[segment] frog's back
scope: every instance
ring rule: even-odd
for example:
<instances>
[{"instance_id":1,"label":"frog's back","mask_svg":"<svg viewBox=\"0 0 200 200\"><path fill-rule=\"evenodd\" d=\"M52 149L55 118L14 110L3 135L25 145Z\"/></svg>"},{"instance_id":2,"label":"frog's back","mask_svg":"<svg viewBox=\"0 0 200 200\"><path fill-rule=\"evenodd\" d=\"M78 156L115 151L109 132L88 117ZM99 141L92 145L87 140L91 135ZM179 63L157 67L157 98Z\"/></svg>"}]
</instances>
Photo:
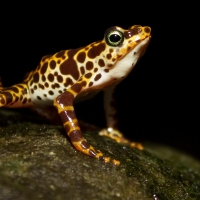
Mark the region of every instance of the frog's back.
<instances>
[{"instance_id":1,"label":"frog's back","mask_svg":"<svg viewBox=\"0 0 200 200\"><path fill-rule=\"evenodd\" d=\"M59 95L66 91L68 88L72 88L78 94L76 99L80 99L84 96L90 96L90 94L94 93L116 84L126 77L130 71L135 65L140 54L136 49L133 53L137 55L128 56L126 54L130 53L139 42L149 37L150 31L148 27L141 27L133 26L128 32L118 27L113 27L107 30L105 34L105 38L101 41L95 42L85 47L61 51L53 55L43 57L39 65L36 70L31 72L25 80L28 86L32 102L37 105L52 105L53 100ZM121 37L121 32L124 33L125 37L115 43L110 40L108 35L113 36L109 33L113 33L117 36ZM140 38L136 37L133 41L134 34L138 37L138 33L139 27L142 33ZM76 82L80 83L72 87ZM129 59L124 59L126 56Z\"/></svg>"}]
</instances>

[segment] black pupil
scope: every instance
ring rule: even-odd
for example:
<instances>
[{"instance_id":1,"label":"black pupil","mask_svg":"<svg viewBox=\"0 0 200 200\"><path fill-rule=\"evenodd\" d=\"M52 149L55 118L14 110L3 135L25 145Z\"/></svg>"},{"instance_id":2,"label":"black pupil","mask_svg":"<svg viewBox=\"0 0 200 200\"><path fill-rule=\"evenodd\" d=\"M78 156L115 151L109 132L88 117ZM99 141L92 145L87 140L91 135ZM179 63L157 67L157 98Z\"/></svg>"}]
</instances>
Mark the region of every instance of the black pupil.
<instances>
[{"instance_id":1,"label":"black pupil","mask_svg":"<svg viewBox=\"0 0 200 200\"><path fill-rule=\"evenodd\" d=\"M113 42L117 42L122 38L117 34L112 34L110 37L110 41Z\"/></svg>"}]
</instances>

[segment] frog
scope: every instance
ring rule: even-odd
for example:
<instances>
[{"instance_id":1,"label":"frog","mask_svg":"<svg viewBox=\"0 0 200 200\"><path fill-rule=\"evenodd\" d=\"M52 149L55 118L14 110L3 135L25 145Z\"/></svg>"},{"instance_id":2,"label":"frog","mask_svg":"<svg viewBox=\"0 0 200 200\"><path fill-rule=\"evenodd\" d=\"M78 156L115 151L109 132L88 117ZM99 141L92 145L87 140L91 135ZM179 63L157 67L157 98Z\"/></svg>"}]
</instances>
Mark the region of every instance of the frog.
<instances>
[{"instance_id":1,"label":"frog","mask_svg":"<svg viewBox=\"0 0 200 200\"><path fill-rule=\"evenodd\" d=\"M118 26L114 26L109 28L105 31L103 39L92 43L86 46L75 49L62 50L52 55L47 55L42 58L36 69L26 74L23 81L10 87L4 87L0 80L0 107L17 108L21 108L26 107L36 111L50 120L54 118L55 114L59 116L67 135L75 149L87 155L105 162L110 162L110 157L105 156L101 151L96 149L85 139L74 110L74 104L87 99L102 91L104 92L104 104L107 127L99 132L99 135L109 137L120 143L124 143L142 150L143 146L139 143L129 142L117 128L116 109L113 105L114 98L113 94L117 85L128 76L135 66L138 61L143 55L147 48L151 37L151 28L148 26L134 25L127 29L124 29ZM113 163L119 164L118 160L113 159Z\"/></svg>"}]
</instances>

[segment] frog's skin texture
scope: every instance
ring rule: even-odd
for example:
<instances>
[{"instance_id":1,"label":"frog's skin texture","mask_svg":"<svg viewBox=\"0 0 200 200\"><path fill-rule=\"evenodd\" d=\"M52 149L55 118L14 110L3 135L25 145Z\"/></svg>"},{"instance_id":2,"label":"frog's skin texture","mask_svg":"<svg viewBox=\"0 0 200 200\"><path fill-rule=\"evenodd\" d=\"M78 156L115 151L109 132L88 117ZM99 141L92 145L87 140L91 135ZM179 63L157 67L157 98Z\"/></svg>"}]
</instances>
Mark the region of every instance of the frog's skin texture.
<instances>
[{"instance_id":1,"label":"frog's skin texture","mask_svg":"<svg viewBox=\"0 0 200 200\"><path fill-rule=\"evenodd\" d=\"M113 106L113 93L115 86L127 76L134 67L138 60L144 53L147 47L151 37L150 33L151 31L150 27L135 25L126 30L119 27L112 27L106 30L103 40L95 42L87 46L77 49L63 50L53 55L44 56L35 70L28 73L22 83L5 88L0 84L0 107L8 107L12 108L21 107L28 107L32 108L49 119L53 118L54 113L43 112L49 110L45 107L55 107L59 115L67 134L75 148L83 153L93 157L99 159L109 162L110 158L103 155L101 151L97 150L86 141L80 129L75 113L73 103L84 100L103 90L105 95L104 101L106 114L107 128L101 131L99 135L105 135L114 139L118 142L129 143L116 128L115 110ZM130 143L130 145L142 149L141 144Z\"/></svg>"}]
</instances>

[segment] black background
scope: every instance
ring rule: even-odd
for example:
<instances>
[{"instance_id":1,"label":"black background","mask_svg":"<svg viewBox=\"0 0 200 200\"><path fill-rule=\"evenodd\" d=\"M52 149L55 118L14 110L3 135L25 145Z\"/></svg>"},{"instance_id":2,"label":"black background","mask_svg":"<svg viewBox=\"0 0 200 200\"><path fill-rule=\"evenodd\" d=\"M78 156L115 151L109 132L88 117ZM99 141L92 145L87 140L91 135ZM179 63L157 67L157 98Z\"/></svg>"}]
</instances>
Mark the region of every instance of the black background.
<instances>
[{"instance_id":1,"label":"black background","mask_svg":"<svg viewBox=\"0 0 200 200\"><path fill-rule=\"evenodd\" d=\"M199 39L198 27L195 23L197 18L196 14L194 10L195 6L191 7L182 3L176 5L164 2L155 4L143 2L122 2L113 1L109 3L105 2L92 1L87 3L73 2L57 2L45 4L28 3L20 5L18 1L9 5L4 4L1 8L1 52L0 75L5 86L9 86L13 84L18 83L22 80L25 73L34 69L38 64L42 56L54 53L64 49L78 48L103 38L104 31L108 28L115 25L127 28L134 24L147 25L152 28L152 38L146 53L131 73L117 88L116 95L119 117L119 124L120 128L128 138L138 141L146 141L169 145L186 152L200 159L199 132L200 134L199 121L199 103L198 99L199 89L199 75L198 71L199 65L198 61L199 45L197 44ZM104 117L102 96L100 93L96 98L75 106L78 117L99 126L104 126L105 121Z\"/></svg>"}]
</instances>

